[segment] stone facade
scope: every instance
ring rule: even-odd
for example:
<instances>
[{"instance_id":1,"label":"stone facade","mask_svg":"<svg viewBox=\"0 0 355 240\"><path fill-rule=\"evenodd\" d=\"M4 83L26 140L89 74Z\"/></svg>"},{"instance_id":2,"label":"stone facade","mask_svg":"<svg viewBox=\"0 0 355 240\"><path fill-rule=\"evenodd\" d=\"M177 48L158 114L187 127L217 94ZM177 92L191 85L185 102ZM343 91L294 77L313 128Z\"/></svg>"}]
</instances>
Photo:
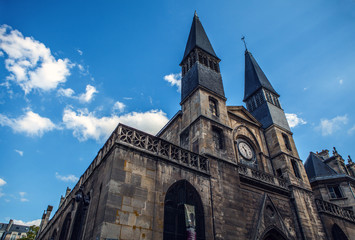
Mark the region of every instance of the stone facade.
<instances>
[{"instance_id":1,"label":"stone facade","mask_svg":"<svg viewBox=\"0 0 355 240\"><path fill-rule=\"evenodd\" d=\"M119 124L74 188L61 201L59 208L51 220L43 222L37 239L83 240L94 239L106 240L123 239L186 239L186 232L184 206L193 206L196 216L196 229L197 239L261 239L332 239L325 228L329 227L321 217L319 204L315 200L313 192L287 123L281 121L284 117L276 91L273 96L278 109L263 113L276 122L266 126L260 120L260 112L254 114L242 106L227 106L217 58L197 16L195 15L184 57L181 65L183 70L181 109L156 136ZM264 108L262 104L270 104L266 94L255 98L260 100L253 109ZM350 217L338 225L341 229L345 226L355 229ZM272 88L265 76L261 88ZM259 94L259 89L254 92L249 86L248 93L254 100L254 94ZM346 233L348 239L355 235L351 230ZM251 54L247 52L246 57L250 58ZM248 61L254 64L255 59ZM253 71L252 65L248 70Z\"/></svg>"}]
</instances>

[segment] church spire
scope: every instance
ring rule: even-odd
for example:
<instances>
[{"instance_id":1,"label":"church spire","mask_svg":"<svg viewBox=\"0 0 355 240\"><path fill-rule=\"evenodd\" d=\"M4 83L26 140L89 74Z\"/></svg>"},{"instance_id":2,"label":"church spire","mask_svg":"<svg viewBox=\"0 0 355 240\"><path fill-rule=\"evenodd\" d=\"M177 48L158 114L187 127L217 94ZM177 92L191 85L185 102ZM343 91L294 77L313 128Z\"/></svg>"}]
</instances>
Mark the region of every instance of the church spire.
<instances>
[{"instance_id":1,"label":"church spire","mask_svg":"<svg viewBox=\"0 0 355 240\"><path fill-rule=\"evenodd\" d=\"M192 23L182 62L179 64L182 68L182 81L181 98L182 102L198 88L201 88L212 93L216 96L225 100L223 85L219 67L220 60L216 55L196 12L195 12Z\"/></svg>"},{"instance_id":2,"label":"church spire","mask_svg":"<svg viewBox=\"0 0 355 240\"><path fill-rule=\"evenodd\" d=\"M196 12L195 10L195 12L192 24L190 31L183 58L183 61L188 56L191 51L197 47L216 58L218 58L215 53L211 44L203 27Z\"/></svg>"},{"instance_id":3,"label":"church spire","mask_svg":"<svg viewBox=\"0 0 355 240\"><path fill-rule=\"evenodd\" d=\"M280 104L279 99L280 95L274 89L264 73L250 52L247 49L245 52L245 81L244 98L243 100L246 104L248 110L258 121L262 123L264 129L265 129L274 124L275 124L289 131L290 129L284 112Z\"/></svg>"},{"instance_id":4,"label":"church spire","mask_svg":"<svg viewBox=\"0 0 355 240\"><path fill-rule=\"evenodd\" d=\"M264 73L250 52L246 49L245 54L245 79L244 100L242 101L246 101L247 99L261 88L264 88L270 91L279 97L279 95L274 89Z\"/></svg>"}]
</instances>

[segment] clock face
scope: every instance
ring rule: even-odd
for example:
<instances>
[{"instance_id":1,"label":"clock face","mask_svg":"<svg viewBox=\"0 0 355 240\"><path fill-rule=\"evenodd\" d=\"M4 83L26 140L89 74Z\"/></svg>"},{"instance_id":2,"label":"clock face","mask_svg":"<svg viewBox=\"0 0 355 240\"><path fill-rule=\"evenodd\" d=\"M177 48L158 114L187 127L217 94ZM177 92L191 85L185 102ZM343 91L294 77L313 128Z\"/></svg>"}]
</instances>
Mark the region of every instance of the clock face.
<instances>
[{"instance_id":1,"label":"clock face","mask_svg":"<svg viewBox=\"0 0 355 240\"><path fill-rule=\"evenodd\" d=\"M250 160L253 158L253 151L249 145L245 142L241 141L243 142L239 142L238 147L238 149L240 153L245 159Z\"/></svg>"}]
</instances>

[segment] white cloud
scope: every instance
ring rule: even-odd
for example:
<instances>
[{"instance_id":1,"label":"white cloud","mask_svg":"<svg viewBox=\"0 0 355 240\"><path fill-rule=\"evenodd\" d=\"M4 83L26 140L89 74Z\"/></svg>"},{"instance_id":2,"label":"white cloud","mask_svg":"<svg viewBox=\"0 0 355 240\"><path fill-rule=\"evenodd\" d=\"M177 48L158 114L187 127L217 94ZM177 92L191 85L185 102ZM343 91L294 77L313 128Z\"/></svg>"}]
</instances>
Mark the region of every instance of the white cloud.
<instances>
[{"instance_id":1,"label":"white cloud","mask_svg":"<svg viewBox=\"0 0 355 240\"><path fill-rule=\"evenodd\" d=\"M99 93L98 92L94 86L88 85L86 87L86 92L80 95L79 96L79 101L84 102L90 102L92 100L95 93Z\"/></svg>"},{"instance_id":2,"label":"white cloud","mask_svg":"<svg viewBox=\"0 0 355 240\"><path fill-rule=\"evenodd\" d=\"M42 117L36 113L32 112L33 111L28 111L25 115L21 116L16 119L12 119L7 117L7 116L0 114L0 125L3 126L7 126L13 129L14 132L26 133L27 135L34 136L42 136L45 132L53 130L56 126L53 123L49 118Z\"/></svg>"},{"instance_id":3,"label":"white cloud","mask_svg":"<svg viewBox=\"0 0 355 240\"><path fill-rule=\"evenodd\" d=\"M348 130L348 134L351 135L355 132L355 125L354 125Z\"/></svg>"},{"instance_id":4,"label":"white cloud","mask_svg":"<svg viewBox=\"0 0 355 240\"><path fill-rule=\"evenodd\" d=\"M339 82L340 85L344 84L343 83L343 79L340 79Z\"/></svg>"},{"instance_id":5,"label":"white cloud","mask_svg":"<svg viewBox=\"0 0 355 240\"><path fill-rule=\"evenodd\" d=\"M177 86L178 90L178 92L181 92L181 73L177 73L179 74L172 74L166 75L164 76L164 80L170 83L172 87L173 86Z\"/></svg>"},{"instance_id":6,"label":"white cloud","mask_svg":"<svg viewBox=\"0 0 355 240\"><path fill-rule=\"evenodd\" d=\"M5 179L0 178L0 187L5 185L6 184L8 183L4 180Z\"/></svg>"},{"instance_id":7,"label":"white cloud","mask_svg":"<svg viewBox=\"0 0 355 240\"><path fill-rule=\"evenodd\" d=\"M76 177L76 176L72 174L65 176L60 175L57 171L56 174L55 173L57 179L65 182L74 182L74 183L78 181L78 177Z\"/></svg>"},{"instance_id":8,"label":"white cloud","mask_svg":"<svg viewBox=\"0 0 355 240\"><path fill-rule=\"evenodd\" d=\"M16 149L13 150L16 152L21 156L23 156L24 152Z\"/></svg>"},{"instance_id":9,"label":"white cloud","mask_svg":"<svg viewBox=\"0 0 355 240\"><path fill-rule=\"evenodd\" d=\"M337 131L341 129L341 126L346 124L348 123L348 119L347 115L343 115L345 116L337 116L331 119L321 119L320 124L317 128L317 129L321 130L322 135L325 136L330 135Z\"/></svg>"},{"instance_id":10,"label":"white cloud","mask_svg":"<svg viewBox=\"0 0 355 240\"><path fill-rule=\"evenodd\" d=\"M119 112L123 112L126 106L124 103L118 101L114 104L113 109L114 111L118 110Z\"/></svg>"},{"instance_id":11,"label":"white cloud","mask_svg":"<svg viewBox=\"0 0 355 240\"><path fill-rule=\"evenodd\" d=\"M296 115L298 114L290 113L285 113L286 117L287 120L290 127L293 128L299 125L303 125L307 123L306 121L301 118Z\"/></svg>"},{"instance_id":12,"label":"white cloud","mask_svg":"<svg viewBox=\"0 0 355 240\"><path fill-rule=\"evenodd\" d=\"M75 92L74 90L70 88L64 89L62 88L58 89L58 95L70 98L79 100L81 102L86 103L90 102L93 98L95 93L99 93L98 92L94 86L88 85L86 87L86 92L81 94L77 96L75 96Z\"/></svg>"},{"instance_id":13,"label":"white cloud","mask_svg":"<svg viewBox=\"0 0 355 240\"><path fill-rule=\"evenodd\" d=\"M68 59L60 59L56 60L49 49L42 43L30 37L25 37L17 30L13 30L9 25L0 25L0 49L6 53L7 57L5 60L5 67L11 73L6 79L12 81L19 85L24 90L26 94L35 89L40 89L46 91L56 88L60 83L64 83L70 74L69 69L73 66Z\"/></svg>"},{"instance_id":14,"label":"white cloud","mask_svg":"<svg viewBox=\"0 0 355 240\"><path fill-rule=\"evenodd\" d=\"M34 225L39 226L41 222L41 219L39 219L31 221L25 222L21 220L18 220L14 219L13 222L14 220L14 224L29 226L33 226Z\"/></svg>"},{"instance_id":15,"label":"white cloud","mask_svg":"<svg viewBox=\"0 0 355 240\"><path fill-rule=\"evenodd\" d=\"M105 140L112 132L119 122L139 129L147 132L153 134L157 133L168 121L166 115L163 111L159 110L151 110L143 113L135 112L128 113L124 115L119 116L115 115L108 117L99 117L95 116L95 113L90 112L89 113L87 109L79 110L76 112L69 108L65 108L63 116L63 121L66 127L73 130L73 135L81 141L84 141L90 138L98 141Z\"/></svg>"},{"instance_id":16,"label":"white cloud","mask_svg":"<svg viewBox=\"0 0 355 240\"><path fill-rule=\"evenodd\" d=\"M72 97L74 94L75 93L73 89L69 88L65 89L62 88L58 89L58 95L68 97Z\"/></svg>"},{"instance_id":17,"label":"white cloud","mask_svg":"<svg viewBox=\"0 0 355 240\"><path fill-rule=\"evenodd\" d=\"M20 197L20 201L23 202L28 202L29 201L26 197L25 199L25 195L28 193L24 192L19 192Z\"/></svg>"}]
</instances>

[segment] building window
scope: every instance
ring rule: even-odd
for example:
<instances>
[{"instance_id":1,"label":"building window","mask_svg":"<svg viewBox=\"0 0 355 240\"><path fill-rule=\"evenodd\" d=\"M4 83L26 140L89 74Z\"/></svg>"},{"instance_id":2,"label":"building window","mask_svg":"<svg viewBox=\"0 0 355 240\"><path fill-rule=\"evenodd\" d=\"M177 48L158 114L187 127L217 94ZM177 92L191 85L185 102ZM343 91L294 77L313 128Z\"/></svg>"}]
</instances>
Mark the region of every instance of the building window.
<instances>
[{"instance_id":1,"label":"building window","mask_svg":"<svg viewBox=\"0 0 355 240\"><path fill-rule=\"evenodd\" d=\"M183 131L180 135L180 146L184 148L188 148L189 146L189 129L187 129Z\"/></svg>"},{"instance_id":2,"label":"building window","mask_svg":"<svg viewBox=\"0 0 355 240\"><path fill-rule=\"evenodd\" d=\"M172 240L187 239L187 228L185 218L186 213L185 209L185 205L193 206L194 212L196 240L204 240L205 238L204 218L203 207L201 199L198 193L194 187L186 180L180 180L172 185L168 190L165 197L164 206L164 225L163 240Z\"/></svg>"},{"instance_id":3,"label":"building window","mask_svg":"<svg viewBox=\"0 0 355 240\"><path fill-rule=\"evenodd\" d=\"M198 154L199 152L199 141L197 140L193 142L192 147L192 151Z\"/></svg>"},{"instance_id":4,"label":"building window","mask_svg":"<svg viewBox=\"0 0 355 240\"><path fill-rule=\"evenodd\" d=\"M215 149L224 149L224 141L223 130L217 127L212 127L212 136L215 147Z\"/></svg>"},{"instance_id":5,"label":"building window","mask_svg":"<svg viewBox=\"0 0 355 240\"><path fill-rule=\"evenodd\" d=\"M219 114L218 107L218 102L215 98L211 97L209 97L209 104L210 110L213 116L217 116L218 118Z\"/></svg>"},{"instance_id":6,"label":"building window","mask_svg":"<svg viewBox=\"0 0 355 240\"><path fill-rule=\"evenodd\" d=\"M339 185L331 185L333 186L328 186L328 190L330 195L332 199L341 198L343 198L343 196Z\"/></svg>"},{"instance_id":7,"label":"building window","mask_svg":"<svg viewBox=\"0 0 355 240\"><path fill-rule=\"evenodd\" d=\"M288 136L286 134L282 133L282 134L286 148L291 151L292 150L290 142Z\"/></svg>"},{"instance_id":8,"label":"building window","mask_svg":"<svg viewBox=\"0 0 355 240\"><path fill-rule=\"evenodd\" d=\"M298 165L296 161L297 160L291 159L291 162L294 173L297 178L301 178L301 176L299 170Z\"/></svg>"},{"instance_id":9,"label":"building window","mask_svg":"<svg viewBox=\"0 0 355 240\"><path fill-rule=\"evenodd\" d=\"M283 178L282 170L280 168L276 170L277 177L282 178Z\"/></svg>"}]
</instances>

